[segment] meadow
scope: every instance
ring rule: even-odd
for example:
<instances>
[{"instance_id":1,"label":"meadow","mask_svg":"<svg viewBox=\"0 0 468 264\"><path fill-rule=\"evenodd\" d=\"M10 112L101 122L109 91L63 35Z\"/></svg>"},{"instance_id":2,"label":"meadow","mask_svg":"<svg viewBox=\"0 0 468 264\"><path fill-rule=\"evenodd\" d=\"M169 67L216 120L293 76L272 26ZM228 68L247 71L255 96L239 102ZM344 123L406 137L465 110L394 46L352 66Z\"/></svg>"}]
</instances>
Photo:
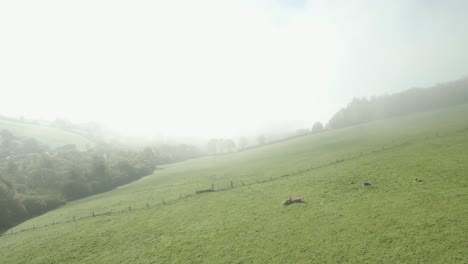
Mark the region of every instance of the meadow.
<instances>
[{"instance_id":1,"label":"meadow","mask_svg":"<svg viewBox=\"0 0 468 264\"><path fill-rule=\"evenodd\" d=\"M15 121L0 119L0 131L4 129L10 131L14 135L18 137L29 138L33 138L37 140L41 143L46 144L52 147L56 147L65 145L70 144L75 144L79 149L84 150L88 146L92 146L93 144L91 141L80 135L57 128L45 125L23 123Z\"/></svg>"},{"instance_id":2,"label":"meadow","mask_svg":"<svg viewBox=\"0 0 468 264\"><path fill-rule=\"evenodd\" d=\"M0 263L344 263L468 263L468 231L468 126L468 104L430 112L424 112L306 136L254 149L226 155L210 156L164 166L149 176L115 190L76 201L17 226L0 237ZM291 196L305 198L306 203L281 206L281 202ZM199 194L194 192L211 188L215 191ZM363 182L370 182L373 187L363 187ZM423 182L414 182L417 177Z\"/></svg>"}]
</instances>

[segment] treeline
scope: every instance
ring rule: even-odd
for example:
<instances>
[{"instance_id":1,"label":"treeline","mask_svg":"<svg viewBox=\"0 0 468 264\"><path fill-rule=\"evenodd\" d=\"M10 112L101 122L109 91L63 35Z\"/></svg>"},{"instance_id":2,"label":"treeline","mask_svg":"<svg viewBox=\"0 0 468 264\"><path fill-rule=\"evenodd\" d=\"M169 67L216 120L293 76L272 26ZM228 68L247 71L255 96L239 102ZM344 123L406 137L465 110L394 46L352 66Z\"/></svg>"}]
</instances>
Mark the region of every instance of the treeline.
<instances>
[{"instance_id":1,"label":"treeline","mask_svg":"<svg viewBox=\"0 0 468 264\"><path fill-rule=\"evenodd\" d=\"M373 97L369 99L365 98L360 99L356 98L346 107L337 112L330 120L327 125L327 129L333 129L345 127L385 118L438 108L468 103L468 78L442 84L429 88L415 88L391 95L377 97Z\"/></svg>"},{"instance_id":2,"label":"treeline","mask_svg":"<svg viewBox=\"0 0 468 264\"><path fill-rule=\"evenodd\" d=\"M229 139L217 138L215 139L210 139L206 146L207 153L212 154L228 153L234 151L237 145L236 144L232 139Z\"/></svg>"},{"instance_id":3,"label":"treeline","mask_svg":"<svg viewBox=\"0 0 468 264\"><path fill-rule=\"evenodd\" d=\"M118 186L129 183L147 175L152 174L158 165L195 157L199 155L195 148L187 145L165 145L148 147L138 150L131 150L104 143L97 144L94 148L84 151L80 151L72 144L56 148L52 148L33 139L18 138L8 131L3 129L0 133L0 230L6 229L18 223L51 210L69 201L110 190Z\"/></svg>"}]
</instances>

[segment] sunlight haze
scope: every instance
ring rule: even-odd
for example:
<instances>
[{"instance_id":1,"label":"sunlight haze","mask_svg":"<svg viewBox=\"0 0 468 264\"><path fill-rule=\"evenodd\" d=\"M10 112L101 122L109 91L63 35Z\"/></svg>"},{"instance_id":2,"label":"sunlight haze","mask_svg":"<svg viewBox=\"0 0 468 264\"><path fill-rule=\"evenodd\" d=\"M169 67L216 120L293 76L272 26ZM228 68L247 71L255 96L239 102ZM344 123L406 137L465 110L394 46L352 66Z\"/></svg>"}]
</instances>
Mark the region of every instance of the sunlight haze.
<instances>
[{"instance_id":1,"label":"sunlight haze","mask_svg":"<svg viewBox=\"0 0 468 264\"><path fill-rule=\"evenodd\" d=\"M272 125L283 124L298 128L310 128L316 120L326 124L333 114L356 96L382 95L414 87L422 87L467 76L468 62L466 27L468 23L467 1L285 1L206 1L3 1L0 5L0 83L1 97L0 114L48 120L66 118L74 122L96 121L127 135L148 135L156 132L178 136L213 137L220 136L239 136Z\"/></svg>"}]
</instances>

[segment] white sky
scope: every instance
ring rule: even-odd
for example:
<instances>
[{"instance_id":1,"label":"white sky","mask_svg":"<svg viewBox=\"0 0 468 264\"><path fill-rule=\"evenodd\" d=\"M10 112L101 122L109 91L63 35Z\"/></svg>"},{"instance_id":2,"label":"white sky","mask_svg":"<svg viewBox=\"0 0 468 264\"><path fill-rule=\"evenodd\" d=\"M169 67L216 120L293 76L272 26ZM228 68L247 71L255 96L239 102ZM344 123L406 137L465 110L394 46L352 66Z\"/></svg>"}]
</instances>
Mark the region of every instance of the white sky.
<instances>
[{"instance_id":1,"label":"white sky","mask_svg":"<svg viewBox=\"0 0 468 264\"><path fill-rule=\"evenodd\" d=\"M176 1L23 1L0 1L0 114L52 120L58 117L78 122L97 121L128 134L138 135L159 132L181 136L237 136L273 123L289 122L299 126L310 127L316 120L326 123L331 116L355 96L368 96L394 92L417 86L428 86L466 76L468 72L468 33L468 1L358 1L298 0L224 1L220 0Z\"/></svg>"}]
</instances>

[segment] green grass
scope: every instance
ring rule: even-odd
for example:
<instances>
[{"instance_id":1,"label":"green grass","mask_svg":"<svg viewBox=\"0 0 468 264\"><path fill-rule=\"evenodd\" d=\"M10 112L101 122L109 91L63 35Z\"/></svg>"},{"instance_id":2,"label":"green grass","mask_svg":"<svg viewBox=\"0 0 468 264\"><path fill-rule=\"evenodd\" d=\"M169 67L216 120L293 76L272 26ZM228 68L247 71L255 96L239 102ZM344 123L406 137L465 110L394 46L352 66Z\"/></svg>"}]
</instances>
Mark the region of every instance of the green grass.
<instances>
[{"instance_id":1,"label":"green grass","mask_svg":"<svg viewBox=\"0 0 468 264\"><path fill-rule=\"evenodd\" d=\"M304 137L235 154L197 159L167 166L152 175L116 190L77 201L19 225L0 238L0 260L5 263L344 263L468 263L468 231L468 134L467 127L468 105L431 112L427 112ZM305 197L307 203L281 207L280 202L290 196ZM212 183L220 191L195 195L195 190L210 188ZM364 181L372 181L372 189L361 186ZM414 183L414 178L423 178L423 183ZM93 212L97 214L109 212L95 217L88 217ZM236 187L230 190L231 179Z\"/></svg>"},{"instance_id":2,"label":"green grass","mask_svg":"<svg viewBox=\"0 0 468 264\"><path fill-rule=\"evenodd\" d=\"M64 145L69 144L75 144L79 149L84 149L88 146L92 146L93 144L91 141L80 135L57 128L45 125L40 125L30 124L7 120L0 119L0 131L5 129L8 130L16 136L26 138L33 138L37 140L50 146L55 147Z\"/></svg>"}]
</instances>

